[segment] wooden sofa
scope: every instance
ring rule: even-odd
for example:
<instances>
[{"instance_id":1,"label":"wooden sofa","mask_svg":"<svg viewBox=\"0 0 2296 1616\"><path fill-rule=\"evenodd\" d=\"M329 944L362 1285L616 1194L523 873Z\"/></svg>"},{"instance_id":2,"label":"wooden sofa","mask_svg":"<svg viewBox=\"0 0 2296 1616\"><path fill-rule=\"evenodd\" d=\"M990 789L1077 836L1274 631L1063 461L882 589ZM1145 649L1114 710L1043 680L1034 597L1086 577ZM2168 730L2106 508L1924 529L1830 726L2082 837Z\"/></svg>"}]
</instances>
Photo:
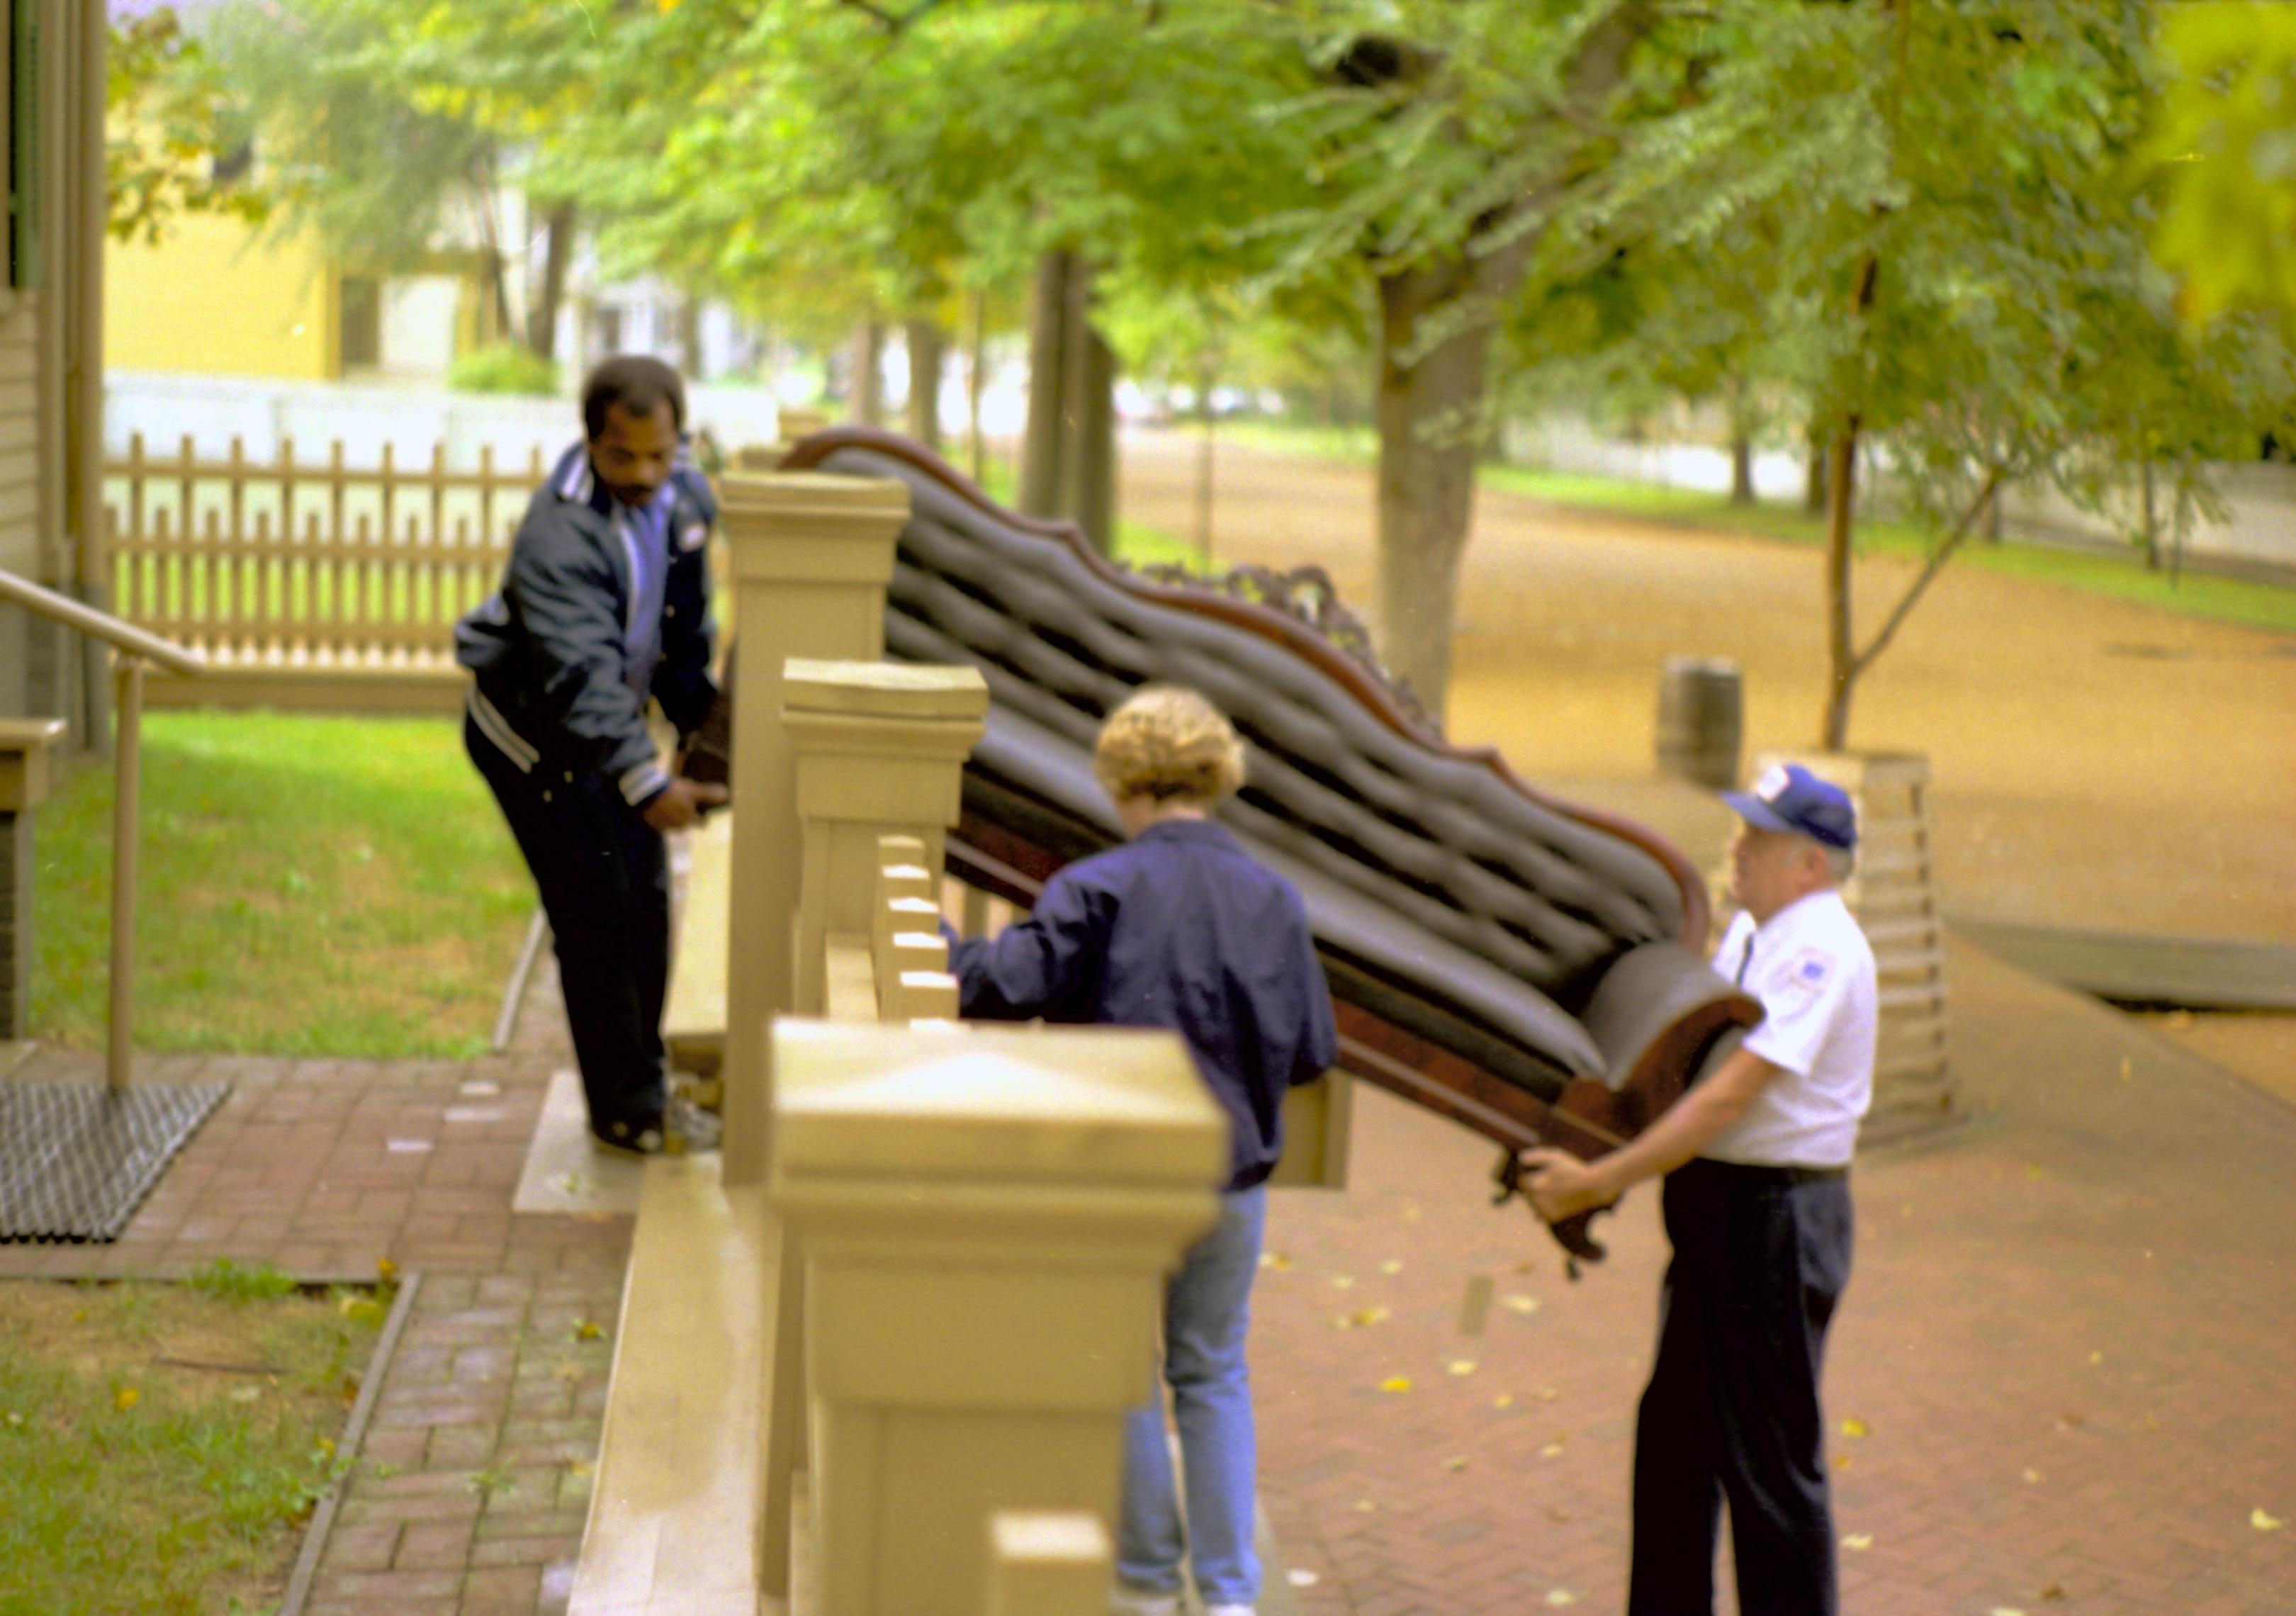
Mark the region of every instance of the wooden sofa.
<instances>
[{"instance_id":1,"label":"wooden sofa","mask_svg":"<svg viewBox=\"0 0 2296 1616\"><path fill-rule=\"evenodd\" d=\"M1061 865L1113 843L1121 832L1088 767L1093 739L1104 715L1142 684L1173 683L1196 687L1230 714L1249 746L1249 783L1219 816L1249 849L1300 887L1335 999L1345 1068L1501 1144L1501 1198L1513 1190L1513 1152L1540 1140L1592 1156L1639 1132L1761 1010L1703 964L1709 912L1704 885L1681 854L1642 826L1542 796L1492 751L1449 745L1390 685L1317 574L1283 579L1251 572L1218 586L1129 575L1092 553L1071 526L1016 516L918 444L883 431L840 427L801 440L784 467L903 480L914 498L888 599L887 654L904 660L979 665L992 691L988 733L965 768L962 821L947 850L953 874L1024 905ZM1557 1232L1578 1255L1599 1256L1578 1222Z\"/></svg>"}]
</instances>

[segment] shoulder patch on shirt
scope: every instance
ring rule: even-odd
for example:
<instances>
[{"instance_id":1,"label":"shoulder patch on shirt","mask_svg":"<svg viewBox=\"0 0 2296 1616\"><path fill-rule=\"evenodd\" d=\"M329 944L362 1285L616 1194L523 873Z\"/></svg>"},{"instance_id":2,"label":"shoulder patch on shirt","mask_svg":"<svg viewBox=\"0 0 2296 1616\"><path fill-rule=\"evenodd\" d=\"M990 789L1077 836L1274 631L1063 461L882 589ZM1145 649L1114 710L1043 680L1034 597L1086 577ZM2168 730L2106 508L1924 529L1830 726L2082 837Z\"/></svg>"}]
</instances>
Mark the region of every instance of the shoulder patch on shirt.
<instances>
[{"instance_id":1,"label":"shoulder patch on shirt","mask_svg":"<svg viewBox=\"0 0 2296 1616\"><path fill-rule=\"evenodd\" d=\"M1786 964L1784 985L1799 990L1814 992L1823 988L1834 972L1835 960L1832 955L1821 949L1805 948L1794 955Z\"/></svg>"},{"instance_id":2,"label":"shoulder patch on shirt","mask_svg":"<svg viewBox=\"0 0 2296 1616\"><path fill-rule=\"evenodd\" d=\"M709 531L707 524L696 522L688 525L680 531L678 537L680 547L683 551L691 552L701 548L707 541Z\"/></svg>"}]
</instances>

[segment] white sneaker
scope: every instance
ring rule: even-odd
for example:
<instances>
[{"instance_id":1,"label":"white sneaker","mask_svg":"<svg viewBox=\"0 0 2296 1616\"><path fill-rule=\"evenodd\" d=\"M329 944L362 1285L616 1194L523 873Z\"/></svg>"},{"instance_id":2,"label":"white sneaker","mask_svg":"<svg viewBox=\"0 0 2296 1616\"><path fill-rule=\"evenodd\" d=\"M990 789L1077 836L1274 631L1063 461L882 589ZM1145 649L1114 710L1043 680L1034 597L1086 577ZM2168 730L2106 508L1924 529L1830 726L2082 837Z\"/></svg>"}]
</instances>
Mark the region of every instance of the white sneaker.
<instances>
[{"instance_id":1,"label":"white sneaker","mask_svg":"<svg viewBox=\"0 0 2296 1616\"><path fill-rule=\"evenodd\" d=\"M1180 1616L1180 1595L1158 1593L1128 1587L1119 1584L1111 1593L1110 1609L1112 1616Z\"/></svg>"},{"instance_id":2,"label":"white sneaker","mask_svg":"<svg viewBox=\"0 0 2296 1616\"><path fill-rule=\"evenodd\" d=\"M1258 1616L1254 1606L1231 1604L1207 1607L1206 1616Z\"/></svg>"}]
</instances>

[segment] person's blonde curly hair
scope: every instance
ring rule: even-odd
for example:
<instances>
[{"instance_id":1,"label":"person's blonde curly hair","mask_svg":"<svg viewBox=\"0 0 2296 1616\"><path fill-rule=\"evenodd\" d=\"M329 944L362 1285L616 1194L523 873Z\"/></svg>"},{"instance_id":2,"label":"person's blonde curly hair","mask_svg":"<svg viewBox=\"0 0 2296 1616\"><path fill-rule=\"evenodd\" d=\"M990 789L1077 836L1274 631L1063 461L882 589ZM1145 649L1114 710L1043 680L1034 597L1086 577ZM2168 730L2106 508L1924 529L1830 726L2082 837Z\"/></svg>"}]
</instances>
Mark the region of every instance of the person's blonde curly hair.
<instances>
[{"instance_id":1,"label":"person's blonde curly hair","mask_svg":"<svg viewBox=\"0 0 2296 1616\"><path fill-rule=\"evenodd\" d=\"M1228 719L1199 693L1176 686L1151 686L1132 696L1110 715L1097 736L1093 768L1099 783L1118 802L1134 799L1185 800L1209 804L1237 791L1245 780L1243 748Z\"/></svg>"}]
</instances>

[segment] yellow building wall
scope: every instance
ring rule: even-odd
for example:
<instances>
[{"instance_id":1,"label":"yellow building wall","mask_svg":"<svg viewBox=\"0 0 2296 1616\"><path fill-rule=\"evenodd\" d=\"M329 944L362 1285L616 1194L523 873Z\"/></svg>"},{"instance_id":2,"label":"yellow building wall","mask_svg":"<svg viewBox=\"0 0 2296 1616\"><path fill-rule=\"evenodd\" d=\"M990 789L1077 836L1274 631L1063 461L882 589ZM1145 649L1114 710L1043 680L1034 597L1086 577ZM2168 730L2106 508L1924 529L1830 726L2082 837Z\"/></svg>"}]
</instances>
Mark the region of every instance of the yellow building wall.
<instances>
[{"instance_id":1,"label":"yellow building wall","mask_svg":"<svg viewBox=\"0 0 2296 1616\"><path fill-rule=\"evenodd\" d=\"M179 216L157 246L109 241L105 266L104 364L109 369L323 380L340 376L338 279L307 238L268 239L243 222L221 216Z\"/></svg>"}]
</instances>

